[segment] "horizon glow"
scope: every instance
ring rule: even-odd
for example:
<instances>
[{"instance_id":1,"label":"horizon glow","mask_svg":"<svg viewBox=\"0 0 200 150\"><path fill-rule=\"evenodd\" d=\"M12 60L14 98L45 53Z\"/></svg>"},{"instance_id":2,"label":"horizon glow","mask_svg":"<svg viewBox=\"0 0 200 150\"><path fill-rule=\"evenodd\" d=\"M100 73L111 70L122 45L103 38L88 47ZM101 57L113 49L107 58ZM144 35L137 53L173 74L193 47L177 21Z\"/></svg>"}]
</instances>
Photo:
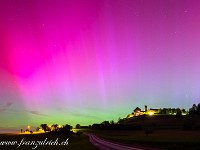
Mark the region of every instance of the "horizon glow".
<instances>
[{"instance_id":1,"label":"horizon glow","mask_svg":"<svg viewBox=\"0 0 200 150\"><path fill-rule=\"evenodd\" d=\"M200 38L200 2L195 0L168 0L164 1L156 0L153 1L131 0L31 0L27 1L23 0L0 0L0 117L2 121L0 125L0 130L13 129L19 129L26 125L38 126L42 123L53 124L53 123L74 125L78 123L82 125L87 125L95 123L99 123L105 120L113 120L117 121L119 117L123 118L138 106L142 109L146 104L150 108L166 108L171 107L175 108L179 107L188 109L194 104L199 103L200 95L200 58L200 46L199 42Z\"/></svg>"}]
</instances>

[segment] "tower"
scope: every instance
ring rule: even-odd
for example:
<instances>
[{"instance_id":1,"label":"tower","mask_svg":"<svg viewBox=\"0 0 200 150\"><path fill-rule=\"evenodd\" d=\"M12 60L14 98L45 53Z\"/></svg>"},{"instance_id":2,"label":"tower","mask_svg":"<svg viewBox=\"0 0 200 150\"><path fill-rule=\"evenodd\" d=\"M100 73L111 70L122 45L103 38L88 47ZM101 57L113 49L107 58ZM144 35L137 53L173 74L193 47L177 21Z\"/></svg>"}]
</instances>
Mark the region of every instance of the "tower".
<instances>
[{"instance_id":1,"label":"tower","mask_svg":"<svg viewBox=\"0 0 200 150\"><path fill-rule=\"evenodd\" d=\"M145 105L145 112L147 112L147 105Z\"/></svg>"}]
</instances>

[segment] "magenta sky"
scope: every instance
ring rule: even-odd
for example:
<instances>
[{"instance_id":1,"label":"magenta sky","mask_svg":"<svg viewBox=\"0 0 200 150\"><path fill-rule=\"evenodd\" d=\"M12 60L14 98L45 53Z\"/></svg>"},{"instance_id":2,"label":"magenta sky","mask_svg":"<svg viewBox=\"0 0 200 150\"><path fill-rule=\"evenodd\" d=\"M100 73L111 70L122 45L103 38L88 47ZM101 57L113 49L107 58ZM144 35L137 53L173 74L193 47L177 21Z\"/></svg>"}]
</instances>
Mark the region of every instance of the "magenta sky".
<instances>
[{"instance_id":1,"label":"magenta sky","mask_svg":"<svg viewBox=\"0 0 200 150\"><path fill-rule=\"evenodd\" d=\"M138 106L142 108L145 105L156 108L169 107L175 107L187 108L191 107L193 103L198 103L200 98L200 2L193 0L0 0L0 120L1 118L0 130L18 128L29 124L36 126L42 123L56 123L63 124L68 123L74 125L78 123L85 125L113 119L117 121L118 117L124 117Z\"/></svg>"}]
</instances>

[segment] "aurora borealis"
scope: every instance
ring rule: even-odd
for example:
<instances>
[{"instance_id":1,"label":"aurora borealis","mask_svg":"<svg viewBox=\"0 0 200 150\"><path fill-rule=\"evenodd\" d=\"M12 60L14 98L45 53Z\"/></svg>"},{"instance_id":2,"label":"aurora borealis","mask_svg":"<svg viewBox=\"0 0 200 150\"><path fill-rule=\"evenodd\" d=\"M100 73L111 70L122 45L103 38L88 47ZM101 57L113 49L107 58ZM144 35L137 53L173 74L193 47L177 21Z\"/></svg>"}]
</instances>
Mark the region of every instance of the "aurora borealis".
<instances>
[{"instance_id":1,"label":"aurora borealis","mask_svg":"<svg viewBox=\"0 0 200 150\"><path fill-rule=\"evenodd\" d=\"M194 103L198 103L200 98L200 27L200 2L197 0L0 0L0 117L1 121L0 126L0 130L14 129L18 129L29 124L36 127L42 123L53 123L64 124L68 123L74 125L78 123L85 125L113 119L117 121L118 117L124 117L133 110L136 106L143 108L144 104L154 108L172 107L189 108Z\"/></svg>"}]
</instances>

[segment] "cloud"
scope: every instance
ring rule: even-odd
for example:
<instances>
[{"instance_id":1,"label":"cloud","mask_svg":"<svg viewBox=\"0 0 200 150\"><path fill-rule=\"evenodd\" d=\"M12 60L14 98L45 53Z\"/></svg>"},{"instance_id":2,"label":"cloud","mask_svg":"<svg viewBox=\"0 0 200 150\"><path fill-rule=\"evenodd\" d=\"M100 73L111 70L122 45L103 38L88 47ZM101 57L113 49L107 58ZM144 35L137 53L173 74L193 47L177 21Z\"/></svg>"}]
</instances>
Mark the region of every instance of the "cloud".
<instances>
[{"instance_id":1,"label":"cloud","mask_svg":"<svg viewBox=\"0 0 200 150\"><path fill-rule=\"evenodd\" d=\"M8 102L4 105L0 105L3 107L0 107L0 112L2 113L7 111L8 110L14 112L25 112L35 115L44 116L48 116L38 111L30 110L32 111L28 110L20 110L11 108L11 106L14 104L12 102Z\"/></svg>"},{"instance_id":2,"label":"cloud","mask_svg":"<svg viewBox=\"0 0 200 150\"><path fill-rule=\"evenodd\" d=\"M47 115L40 113L42 112L36 111L31 111L27 110L25 111L31 114L43 116L47 116Z\"/></svg>"},{"instance_id":3,"label":"cloud","mask_svg":"<svg viewBox=\"0 0 200 150\"><path fill-rule=\"evenodd\" d=\"M8 108L14 103L10 102L7 102L6 104L6 108Z\"/></svg>"},{"instance_id":4,"label":"cloud","mask_svg":"<svg viewBox=\"0 0 200 150\"><path fill-rule=\"evenodd\" d=\"M81 114L75 113L71 113L72 116L77 116L82 117L86 118L84 117L89 118L96 118L94 119L98 118L100 118L94 115Z\"/></svg>"},{"instance_id":5,"label":"cloud","mask_svg":"<svg viewBox=\"0 0 200 150\"><path fill-rule=\"evenodd\" d=\"M12 102L7 102L6 104L1 107L3 108L0 108L0 112L4 112L10 108L13 104Z\"/></svg>"},{"instance_id":6,"label":"cloud","mask_svg":"<svg viewBox=\"0 0 200 150\"><path fill-rule=\"evenodd\" d=\"M7 110L4 108L0 108L0 112L3 112Z\"/></svg>"}]
</instances>

